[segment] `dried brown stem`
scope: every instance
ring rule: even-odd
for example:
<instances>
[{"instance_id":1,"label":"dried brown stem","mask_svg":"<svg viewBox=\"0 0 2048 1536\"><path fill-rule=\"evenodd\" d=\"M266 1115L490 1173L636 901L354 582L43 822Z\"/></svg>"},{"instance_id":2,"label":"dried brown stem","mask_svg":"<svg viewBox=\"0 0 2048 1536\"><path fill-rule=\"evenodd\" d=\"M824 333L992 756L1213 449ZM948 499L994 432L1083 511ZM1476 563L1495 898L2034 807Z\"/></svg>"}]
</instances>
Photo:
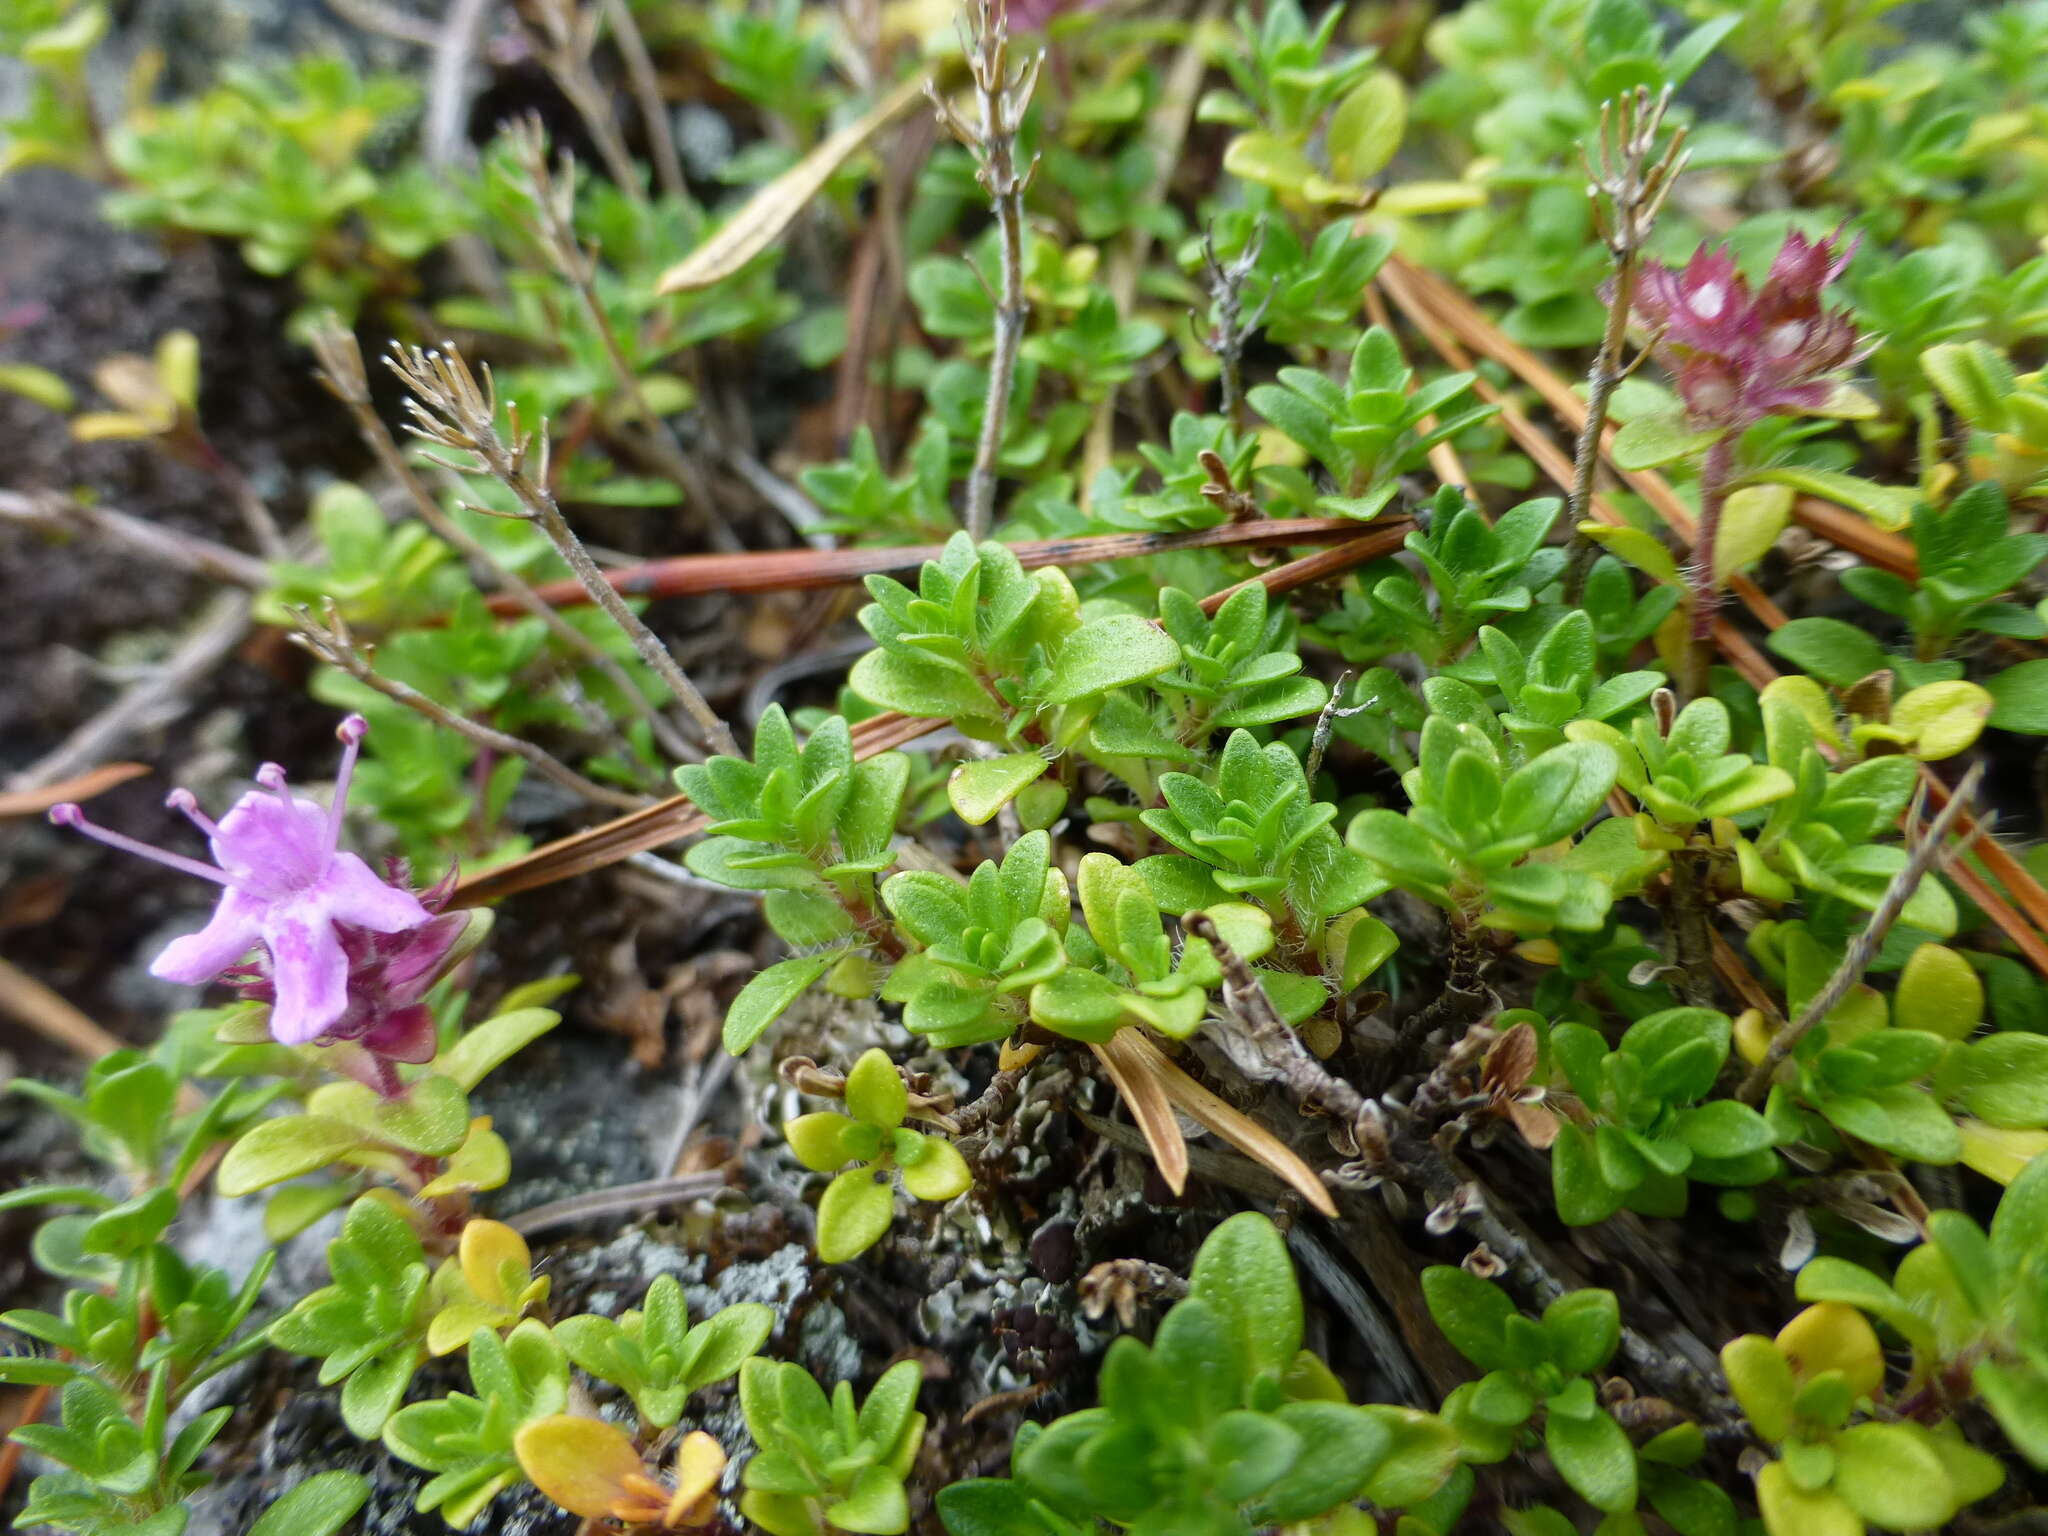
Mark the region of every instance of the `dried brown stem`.
<instances>
[{"instance_id":1,"label":"dried brown stem","mask_svg":"<svg viewBox=\"0 0 2048 1536\"><path fill-rule=\"evenodd\" d=\"M644 127L658 184L665 196L688 202L689 196L667 110L663 101L655 68L627 0L603 0L604 16L616 42Z\"/></svg>"},{"instance_id":2,"label":"dried brown stem","mask_svg":"<svg viewBox=\"0 0 2048 1536\"><path fill-rule=\"evenodd\" d=\"M222 583L259 590L270 584L268 564L232 547L106 506L87 504L55 492L19 492L0 490L0 520L54 532L85 531L151 563L190 572Z\"/></svg>"}]
</instances>

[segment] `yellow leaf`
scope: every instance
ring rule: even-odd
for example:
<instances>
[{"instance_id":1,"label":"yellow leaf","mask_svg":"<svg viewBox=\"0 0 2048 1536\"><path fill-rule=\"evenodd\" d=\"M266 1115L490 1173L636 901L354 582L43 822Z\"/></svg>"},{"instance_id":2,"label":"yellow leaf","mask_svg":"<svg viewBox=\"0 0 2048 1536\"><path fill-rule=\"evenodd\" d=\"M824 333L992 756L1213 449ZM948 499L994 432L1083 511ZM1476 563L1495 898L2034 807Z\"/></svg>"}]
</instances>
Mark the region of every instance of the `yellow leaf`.
<instances>
[{"instance_id":1,"label":"yellow leaf","mask_svg":"<svg viewBox=\"0 0 2048 1536\"><path fill-rule=\"evenodd\" d=\"M2048 1151L2048 1131L2003 1129L1975 1119L1959 1117L1956 1122L1962 1145L1961 1160L1975 1171L2002 1184L2010 1184L2034 1158Z\"/></svg>"},{"instance_id":2,"label":"yellow leaf","mask_svg":"<svg viewBox=\"0 0 2048 1536\"><path fill-rule=\"evenodd\" d=\"M504 1140L493 1131L491 1116L480 1116L472 1119L468 1135L463 1144L446 1162L444 1172L421 1188L421 1197L433 1198L465 1191L487 1190L501 1187L509 1176L509 1150Z\"/></svg>"},{"instance_id":3,"label":"yellow leaf","mask_svg":"<svg viewBox=\"0 0 2048 1536\"><path fill-rule=\"evenodd\" d=\"M716 1513L718 1492L726 1464L726 1458L722 1445L708 1433L698 1430L686 1435L678 1448L673 1467L677 1488L667 1508L664 1524L670 1528L692 1527L707 1524Z\"/></svg>"},{"instance_id":4,"label":"yellow leaf","mask_svg":"<svg viewBox=\"0 0 2048 1536\"><path fill-rule=\"evenodd\" d=\"M155 373L158 386L183 411L196 416L199 379L199 342L190 331L174 330L160 339L155 352Z\"/></svg>"},{"instance_id":5,"label":"yellow leaf","mask_svg":"<svg viewBox=\"0 0 2048 1536\"><path fill-rule=\"evenodd\" d=\"M1753 1008L1744 1011L1734 1022L1733 1035L1735 1047L1744 1060L1753 1066L1762 1062L1767 1055L1772 1033L1760 1011Z\"/></svg>"},{"instance_id":6,"label":"yellow leaf","mask_svg":"<svg viewBox=\"0 0 2048 1536\"><path fill-rule=\"evenodd\" d=\"M615 1505L631 1495L628 1479L645 1476L641 1455L623 1430L603 1419L558 1413L523 1424L514 1436L514 1450L524 1474L541 1492L563 1509L587 1519L610 1519Z\"/></svg>"},{"instance_id":7,"label":"yellow leaf","mask_svg":"<svg viewBox=\"0 0 2048 1536\"><path fill-rule=\"evenodd\" d=\"M1311 179L1322 180L1302 144L1276 133L1260 130L1241 134L1232 140L1225 152L1224 170L1241 180L1255 182L1285 193L1302 195Z\"/></svg>"},{"instance_id":8,"label":"yellow leaf","mask_svg":"<svg viewBox=\"0 0 2048 1536\"><path fill-rule=\"evenodd\" d=\"M745 206L697 249L662 274L656 292L667 294L703 289L740 270L778 237L856 151L920 99L925 84L922 75L905 79L864 115L832 134L794 166L758 190Z\"/></svg>"},{"instance_id":9,"label":"yellow leaf","mask_svg":"<svg viewBox=\"0 0 2048 1536\"><path fill-rule=\"evenodd\" d=\"M1487 200L1486 188L1472 181L1424 181L1402 183L1388 188L1382 192L1374 206L1375 213L1399 217L1411 217L1462 211L1483 206Z\"/></svg>"},{"instance_id":10,"label":"yellow leaf","mask_svg":"<svg viewBox=\"0 0 2048 1536\"><path fill-rule=\"evenodd\" d=\"M1884 1362L1880 1342L1865 1315L1855 1307L1839 1302L1823 1302L1808 1307L1786 1324L1774 1341L1802 1383L1829 1371L1841 1371L1853 1395L1859 1399L1873 1397L1883 1384Z\"/></svg>"},{"instance_id":11,"label":"yellow leaf","mask_svg":"<svg viewBox=\"0 0 2048 1536\"><path fill-rule=\"evenodd\" d=\"M1838 750L1841 743L1832 706L1822 685L1810 677L1795 674L1778 677L1764 688L1760 698L1766 708L1775 703L1788 705L1809 724L1818 744Z\"/></svg>"},{"instance_id":12,"label":"yellow leaf","mask_svg":"<svg viewBox=\"0 0 2048 1536\"><path fill-rule=\"evenodd\" d=\"M483 1301L505 1309L516 1308L531 1266L530 1249L522 1236L506 1224L485 1219L472 1219L463 1227L458 1249L461 1272L470 1289ZM517 1283L508 1287L508 1276L515 1277Z\"/></svg>"},{"instance_id":13,"label":"yellow leaf","mask_svg":"<svg viewBox=\"0 0 2048 1536\"><path fill-rule=\"evenodd\" d=\"M80 442L145 438L160 435L165 429L164 422L124 412L86 412L72 418L71 431L74 440Z\"/></svg>"},{"instance_id":14,"label":"yellow leaf","mask_svg":"<svg viewBox=\"0 0 2048 1536\"><path fill-rule=\"evenodd\" d=\"M446 1356L466 1346L479 1329L498 1329L507 1320L502 1310L482 1302L462 1301L443 1307L429 1322L427 1337L428 1351L436 1357Z\"/></svg>"},{"instance_id":15,"label":"yellow leaf","mask_svg":"<svg viewBox=\"0 0 2048 1536\"><path fill-rule=\"evenodd\" d=\"M1911 690L1893 704L1891 725L1910 734L1914 755L1924 761L1945 759L1967 749L1976 741L1995 704L1987 689L1964 680L1931 683Z\"/></svg>"},{"instance_id":16,"label":"yellow leaf","mask_svg":"<svg viewBox=\"0 0 2048 1536\"><path fill-rule=\"evenodd\" d=\"M1959 1041L1971 1035L1982 1021L1986 989L1974 968L1958 951L1935 943L1924 943L1912 952L1900 974L1894 996L1895 1021L1899 1027L1930 1032Z\"/></svg>"}]
</instances>

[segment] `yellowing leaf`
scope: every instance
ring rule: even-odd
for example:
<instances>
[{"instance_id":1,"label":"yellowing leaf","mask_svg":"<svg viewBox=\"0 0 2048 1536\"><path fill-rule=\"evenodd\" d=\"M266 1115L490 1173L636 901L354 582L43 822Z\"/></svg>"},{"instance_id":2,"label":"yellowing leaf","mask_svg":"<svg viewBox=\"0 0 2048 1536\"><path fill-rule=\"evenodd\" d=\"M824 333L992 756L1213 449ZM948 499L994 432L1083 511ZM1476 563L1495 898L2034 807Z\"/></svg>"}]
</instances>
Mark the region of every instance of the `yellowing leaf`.
<instances>
[{"instance_id":1,"label":"yellowing leaf","mask_svg":"<svg viewBox=\"0 0 2048 1536\"><path fill-rule=\"evenodd\" d=\"M1986 991L1973 966L1958 952L1940 944L1924 943L1911 954L1901 971L1894 997L1895 1023L1901 1028L1935 1033L1953 1041L1968 1038L1982 1021Z\"/></svg>"},{"instance_id":2,"label":"yellowing leaf","mask_svg":"<svg viewBox=\"0 0 2048 1536\"><path fill-rule=\"evenodd\" d=\"M1805 1383L1828 1371L1842 1372L1855 1398L1873 1397L1883 1383L1884 1364L1881 1346L1868 1320L1859 1309L1841 1302L1823 1302L1807 1307L1784 1326L1773 1343L1785 1355L1797 1378Z\"/></svg>"},{"instance_id":3,"label":"yellowing leaf","mask_svg":"<svg viewBox=\"0 0 2048 1536\"><path fill-rule=\"evenodd\" d=\"M1769 552L1788 524L1794 499L1792 487L1780 485L1744 486L1730 493L1725 501L1715 543L1714 559L1716 579L1724 579L1730 573L1745 570Z\"/></svg>"},{"instance_id":4,"label":"yellowing leaf","mask_svg":"<svg viewBox=\"0 0 2048 1536\"><path fill-rule=\"evenodd\" d=\"M470 1220L464 1227L457 1247L463 1277L479 1299L508 1309L517 1305L532 1263L528 1244L516 1230L502 1223L481 1218Z\"/></svg>"},{"instance_id":5,"label":"yellowing leaf","mask_svg":"<svg viewBox=\"0 0 2048 1536\"><path fill-rule=\"evenodd\" d=\"M1374 205L1375 213L1397 217L1412 217L1462 211L1483 206L1488 198L1485 188L1473 181L1422 181L1397 184L1383 191Z\"/></svg>"},{"instance_id":6,"label":"yellowing leaf","mask_svg":"<svg viewBox=\"0 0 2048 1536\"><path fill-rule=\"evenodd\" d=\"M528 1480L561 1508L587 1519L610 1519L615 1505L628 1496L627 1479L646 1475L640 1454L624 1431L607 1421L579 1415L558 1414L534 1420L520 1427L514 1437L514 1451Z\"/></svg>"},{"instance_id":7,"label":"yellowing leaf","mask_svg":"<svg viewBox=\"0 0 2048 1536\"><path fill-rule=\"evenodd\" d=\"M1769 1536L1865 1536L1865 1523L1844 1501L1829 1491L1807 1492L1797 1487L1782 1462L1772 1461L1758 1475L1756 1485L1758 1504Z\"/></svg>"},{"instance_id":8,"label":"yellowing leaf","mask_svg":"<svg viewBox=\"0 0 2048 1536\"><path fill-rule=\"evenodd\" d=\"M1975 1119L1958 1117L1956 1124L1962 1146L1961 1161L1975 1171L2002 1184L2011 1184L2034 1158L2048 1152L2048 1130L2015 1130L1996 1127Z\"/></svg>"},{"instance_id":9,"label":"yellowing leaf","mask_svg":"<svg viewBox=\"0 0 2048 1536\"><path fill-rule=\"evenodd\" d=\"M1664 584L1680 585L1680 576L1676 560L1669 549L1650 532L1630 526L1611 526L1591 521L1578 524L1578 531L1613 554Z\"/></svg>"},{"instance_id":10,"label":"yellowing leaf","mask_svg":"<svg viewBox=\"0 0 2048 1536\"><path fill-rule=\"evenodd\" d=\"M1224 170L1241 180L1255 182L1285 193L1300 194L1310 179L1319 177L1302 144L1278 134L1261 130L1238 135L1225 151Z\"/></svg>"},{"instance_id":11,"label":"yellowing leaf","mask_svg":"<svg viewBox=\"0 0 2048 1536\"><path fill-rule=\"evenodd\" d=\"M1941 760L1965 750L1977 740L1995 705L1993 697L1983 686L1957 679L1916 687L1893 704L1890 725L1907 733L1913 744L1913 755L1924 761Z\"/></svg>"}]
</instances>

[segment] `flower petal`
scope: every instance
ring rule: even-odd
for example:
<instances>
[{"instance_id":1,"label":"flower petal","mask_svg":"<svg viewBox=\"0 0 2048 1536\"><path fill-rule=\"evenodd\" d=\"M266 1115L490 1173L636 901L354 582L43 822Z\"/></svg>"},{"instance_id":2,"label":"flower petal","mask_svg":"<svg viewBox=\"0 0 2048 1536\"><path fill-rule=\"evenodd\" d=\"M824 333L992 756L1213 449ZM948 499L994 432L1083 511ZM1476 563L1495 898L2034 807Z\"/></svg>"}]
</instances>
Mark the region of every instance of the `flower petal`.
<instances>
[{"instance_id":1,"label":"flower petal","mask_svg":"<svg viewBox=\"0 0 2048 1536\"><path fill-rule=\"evenodd\" d=\"M270 952L277 997L271 1013L271 1033L283 1044L304 1044L323 1034L341 1018L347 1005L348 962L343 948L330 923L310 919L301 912L272 910L263 923L262 937Z\"/></svg>"},{"instance_id":2,"label":"flower petal","mask_svg":"<svg viewBox=\"0 0 2048 1536\"><path fill-rule=\"evenodd\" d=\"M432 916L410 891L384 883L359 856L345 852L335 854L318 882L306 891L304 899L309 907L317 905L331 921L346 923L380 933L395 933L427 923Z\"/></svg>"},{"instance_id":3,"label":"flower petal","mask_svg":"<svg viewBox=\"0 0 2048 1536\"><path fill-rule=\"evenodd\" d=\"M266 904L232 887L225 890L208 924L198 932L175 939L151 962L150 973L158 978L183 985L199 985L211 981L242 958L257 944Z\"/></svg>"}]
</instances>

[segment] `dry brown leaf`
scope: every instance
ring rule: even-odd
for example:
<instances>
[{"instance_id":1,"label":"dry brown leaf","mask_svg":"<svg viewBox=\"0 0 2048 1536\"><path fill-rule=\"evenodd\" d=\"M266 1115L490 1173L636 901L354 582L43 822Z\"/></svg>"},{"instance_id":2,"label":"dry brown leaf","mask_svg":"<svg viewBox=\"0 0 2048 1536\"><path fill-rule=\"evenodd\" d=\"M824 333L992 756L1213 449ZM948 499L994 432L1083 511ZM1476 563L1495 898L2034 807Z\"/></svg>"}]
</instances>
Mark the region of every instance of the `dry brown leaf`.
<instances>
[{"instance_id":1,"label":"dry brown leaf","mask_svg":"<svg viewBox=\"0 0 2048 1536\"><path fill-rule=\"evenodd\" d=\"M1330 1192L1311 1167L1273 1133L1195 1081L1146 1038L1128 1029L1119 1032L1113 1042L1127 1042L1128 1055L1162 1087L1172 1105L1295 1188L1321 1213L1334 1218L1338 1213Z\"/></svg>"},{"instance_id":2,"label":"dry brown leaf","mask_svg":"<svg viewBox=\"0 0 2048 1536\"><path fill-rule=\"evenodd\" d=\"M1151 1149L1154 1164L1170 1189L1177 1195L1184 1191L1189 1171L1187 1148L1168 1096L1165 1076L1166 1058L1130 1029L1119 1030L1107 1043L1090 1046L1103 1065Z\"/></svg>"},{"instance_id":3,"label":"dry brown leaf","mask_svg":"<svg viewBox=\"0 0 2048 1536\"><path fill-rule=\"evenodd\" d=\"M703 244L663 274L656 292L667 294L704 289L739 270L771 244L850 157L872 137L921 99L925 81L921 74L904 80L865 114L828 137L797 164L758 190L741 211Z\"/></svg>"},{"instance_id":4,"label":"dry brown leaf","mask_svg":"<svg viewBox=\"0 0 2048 1536\"><path fill-rule=\"evenodd\" d=\"M86 801L151 772L147 765L131 762L104 765L55 785L0 794L0 820L40 814L61 803Z\"/></svg>"}]
</instances>

